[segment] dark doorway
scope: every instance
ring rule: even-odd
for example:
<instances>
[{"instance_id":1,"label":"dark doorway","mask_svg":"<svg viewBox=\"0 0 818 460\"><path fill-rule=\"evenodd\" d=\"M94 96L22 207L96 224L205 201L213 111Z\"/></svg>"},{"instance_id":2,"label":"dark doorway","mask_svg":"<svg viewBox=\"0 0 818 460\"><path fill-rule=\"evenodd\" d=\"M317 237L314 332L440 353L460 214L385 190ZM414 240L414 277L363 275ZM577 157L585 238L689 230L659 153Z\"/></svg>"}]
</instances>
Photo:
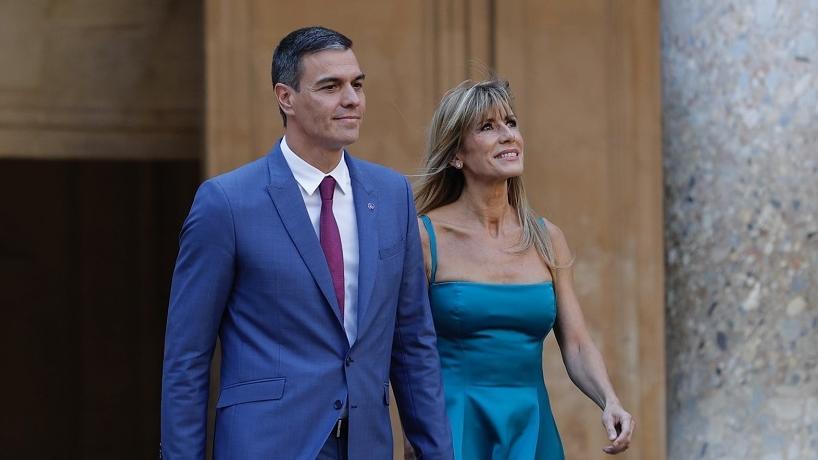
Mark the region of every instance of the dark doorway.
<instances>
[{"instance_id":1,"label":"dark doorway","mask_svg":"<svg viewBox=\"0 0 818 460\"><path fill-rule=\"evenodd\" d=\"M99 161L30 161L0 160L0 306L7 315L0 341L3 357L3 393L6 398L0 426L0 442L4 458L61 459L135 459L156 458L158 454L162 346L170 280L178 245L178 233L200 178L198 161L129 162Z\"/></svg>"}]
</instances>

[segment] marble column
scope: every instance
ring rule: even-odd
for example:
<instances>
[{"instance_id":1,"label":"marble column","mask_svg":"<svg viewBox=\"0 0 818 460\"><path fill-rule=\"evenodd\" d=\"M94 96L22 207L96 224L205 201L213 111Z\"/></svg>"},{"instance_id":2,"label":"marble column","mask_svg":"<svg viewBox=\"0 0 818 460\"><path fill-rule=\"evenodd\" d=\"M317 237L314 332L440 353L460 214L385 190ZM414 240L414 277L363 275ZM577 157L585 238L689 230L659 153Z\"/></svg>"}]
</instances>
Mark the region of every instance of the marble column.
<instances>
[{"instance_id":1,"label":"marble column","mask_svg":"<svg viewBox=\"0 0 818 460\"><path fill-rule=\"evenodd\" d=\"M667 271L668 459L818 459L818 0L665 0L662 4L662 37L666 255Z\"/></svg>"}]
</instances>

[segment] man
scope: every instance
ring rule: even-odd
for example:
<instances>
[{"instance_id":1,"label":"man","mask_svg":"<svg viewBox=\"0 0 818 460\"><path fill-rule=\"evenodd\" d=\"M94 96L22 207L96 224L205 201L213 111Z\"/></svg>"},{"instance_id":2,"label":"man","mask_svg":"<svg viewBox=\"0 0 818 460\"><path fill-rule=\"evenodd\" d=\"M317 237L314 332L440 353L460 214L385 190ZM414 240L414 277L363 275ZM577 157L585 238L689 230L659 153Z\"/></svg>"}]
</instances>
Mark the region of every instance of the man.
<instances>
[{"instance_id":1,"label":"man","mask_svg":"<svg viewBox=\"0 0 818 460\"><path fill-rule=\"evenodd\" d=\"M365 105L363 77L348 38L330 29L312 27L293 31L280 42L273 55L272 78L285 129L285 136L265 157L202 184L183 227L171 293L166 338L162 394L162 451L165 459L202 459L205 449L209 365L218 333L222 343L221 390L218 399L214 450L216 459L388 459L393 455L388 406L391 379L407 436L422 459L452 459L451 436L444 408L439 367L411 189L404 177L383 167L353 158L343 149L357 140Z\"/></svg>"}]
</instances>

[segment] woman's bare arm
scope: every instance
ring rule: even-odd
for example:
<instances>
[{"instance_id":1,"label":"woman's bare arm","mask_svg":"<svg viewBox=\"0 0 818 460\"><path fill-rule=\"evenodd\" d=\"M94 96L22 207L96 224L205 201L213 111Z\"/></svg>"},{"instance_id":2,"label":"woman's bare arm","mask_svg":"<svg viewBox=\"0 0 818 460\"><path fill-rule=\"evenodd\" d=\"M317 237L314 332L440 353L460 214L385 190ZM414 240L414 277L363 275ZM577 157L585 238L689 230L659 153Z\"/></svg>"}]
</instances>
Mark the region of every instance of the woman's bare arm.
<instances>
[{"instance_id":1,"label":"woman's bare arm","mask_svg":"<svg viewBox=\"0 0 818 460\"><path fill-rule=\"evenodd\" d=\"M574 384L603 410L602 423L607 432L611 444L602 449L607 453L614 454L624 451L629 445L635 424L631 415L623 409L610 381L602 355L591 339L574 289L572 255L562 231L551 223L547 225L554 249L557 266L554 283L558 305L558 313L555 328L555 333L568 374Z\"/></svg>"}]
</instances>

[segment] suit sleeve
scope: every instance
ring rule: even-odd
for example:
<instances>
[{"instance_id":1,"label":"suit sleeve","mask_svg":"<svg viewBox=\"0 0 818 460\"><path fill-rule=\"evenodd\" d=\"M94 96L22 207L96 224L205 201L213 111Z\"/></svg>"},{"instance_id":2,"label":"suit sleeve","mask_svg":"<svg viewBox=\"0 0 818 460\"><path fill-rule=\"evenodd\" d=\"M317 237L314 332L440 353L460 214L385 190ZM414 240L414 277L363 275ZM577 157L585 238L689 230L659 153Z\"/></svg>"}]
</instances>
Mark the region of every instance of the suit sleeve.
<instances>
[{"instance_id":1,"label":"suit sleeve","mask_svg":"<svg viewBox=\"0 0 818 460\"><path fill-rule=\"evenodd\" d=\"M404 264L397 309L396 323L391 362L390 376L405 433L420 459L453 459L450 424L446 415L435 332L430 307L415 208L409 183L404 180L407 192L407 225Z\"/></svg>"},{"instance_id":2,"label":"suit sleeve","mask_svg":"<svg viewBox=\"0 0 818 460\"><path fill-rule=\"evenodd\" d=\"M180 248L173 275L165 339L162 387L161 420L161 454L163 459L205 459L206 429L210 365L220 323L233 284L235 251L235 235L232 216L227 198L222 188L214 181L206 181L198 190L189 214L183 225L180 237Z\"/></svg>"}]
</instances>

